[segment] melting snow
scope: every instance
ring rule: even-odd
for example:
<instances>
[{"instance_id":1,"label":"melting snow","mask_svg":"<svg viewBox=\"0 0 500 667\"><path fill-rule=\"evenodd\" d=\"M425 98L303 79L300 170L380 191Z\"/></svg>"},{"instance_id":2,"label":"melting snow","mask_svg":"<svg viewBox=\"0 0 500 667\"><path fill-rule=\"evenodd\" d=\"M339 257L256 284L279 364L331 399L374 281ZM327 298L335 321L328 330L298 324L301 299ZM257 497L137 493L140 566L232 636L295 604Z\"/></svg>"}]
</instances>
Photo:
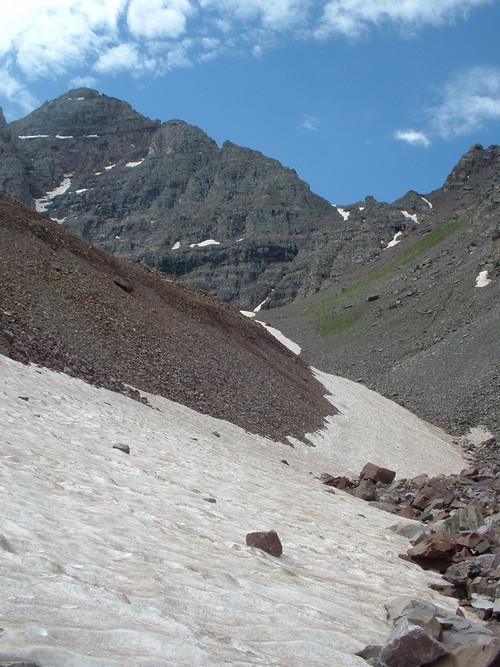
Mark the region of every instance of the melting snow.
<instances>
[{"instance_id":1,"label":"melting snow","mask_svg":"<svg viewBox=\"0 0 500 667\"><path fill-rule=\"evenodd\" d=\"M51 219L59 224L63 224L66 219L66 217L65 217L61 219L57 219L59 218L52 217Z\"/></svg>"},{"instance_id":2,"label":"melting snow","mask_svg":"<svg viewBox=\"0 0 500 667\"><path fill-rule=\"evenodd\" d=\"M144 162L144 158L140 160L135 162L130 162L126 163L125 167L132 168L136 167L143 163Z\"/></svg>"},{"instance_id":3,"label":"melting snow","mask_svg":"<svg viewBox=\"0 0 500 667\"><path fill-rule=\"evenodd\" d=\"M109 170L113 169L116 165L117 164L112 164L107 166L106 165L105 170Z\"/></svg>"},{"instance_id":4,"label":"melting snow","mask_svg":"<svg viewBox=\"0 0 500 667\"><path fill-rule=\"evenodd\" d=\"M261 321L255 320L260 324L272 335L296 355L300 355L301 351L301 347L296 343L285 336L282 332L275 328Z\"/></svg>"},{"instance_id":5,"label":"melting snow","mask_svg":"<svg viewBox=\"0 0 500 667\"><path fill-rule=\"evenodd\" d=\"M97 138L100 136L96 134L90 134L85 136L87 137L85 138Z\"/></svg>"},{"instance_id":6,"label":"melting snow","mask_svg":"<svg viewBox=\"0 0 500 667\"><path fill-rule=\"evenodd\" d=\"M484 270L480 272L476 278L476 284L475 286L479 288L487 286L491 281L491 280L488 275L488 270Z\"/></svg>"},{"instance_id":7,"label":"melting snow","mask_svg":"<svg viewBox=\"0 0 500 667\"><path fill-rule=\"evenodd\" d=\"M433 207L432 203L430 201L423 197L420 198L428 205L431 210Z\"/></svg>"},{"instance_id":8,"label":"melting snow","mask_svg":"<svg viewBox=\"0 0 500 667\"><path fill-rule=\"evenodd\" d=\"M88 191L88 188L82 188L77 190L76 189L76 194L80 194L84 192Z\"/></svg>"},{"instance_id":9,"label":"melting snow","mask_svg":"<svg viewBox=\"0 0 500 667\"><path fill-rule=\"evenodd\" d=\"M336 207L338 212L342 216L344 221L346 221L349 217L350 215L350 211L347 211L347 210L340 207Z\"/></svg>"},{"instance_id":10,"label":"melting snow","mask_svg":"<svg viewBox=\"0 0 500 667\"><path fill-rule=\"evenodd\" d=\"M50 135L42 134L39 134L35 135L18 135L18 138L22 140L29 139L44 138L48 138L49 136Z\"/></svg>"},{"instance_id":11,"label":"melting snow","mask_svg":"<svg viewBox=\"0 0 500 667\"><path fill-rule=\"evenodd\" d=\"M250 318L254 318L255 317L255 313L251 311L240 310L240 313L246 317Z\"/></svg>"},{"instance_id":12,"label":"melting snow","mask_svg":"<svg viewBox=\"0 0 500 667\"><path fill-rule=\"evenodd\" d=\"M39 199L35 200L35 205L36 211L41 213L46 211L48 207L52 204L52 200L57 196L64 194L71 186L71 178L73 174L65 174L63 180L60 185L51 191L47 192L45 196Z\"/></svg>"},{"instance_id":13,"label":"melting snow","mask_svg":"<svg viewBox=\"0 0 500 667\"><path fill-rule=\"evenodd\" d=\"M190 244L190 248L199 247L204 247L212 245L218 245L221 243L217 241L212 239L208 239L198 243L196 243Z\"/></svg>"},{"instance_id":14,"label":"melting snow","mask_svg":"<svg viewBox=\"0 0 500 667\"><path fill-rule=\"evenodd\" d=\"M353 653L370 643L383 643L390 631L383 604L402 593L428 599L454 612L456 602L429 589L428 583L441 581L439 575L397 558L408 548L408 541L388 530L395 517L343 492L329 493L314 477L324 471L353 474L368 460L397 469L399 477L457 471L466 465L450 444L409 412L353 382L318 373L342 413L333 417L325 430L312 436L316 447L275 443L162 398L148 396L154 409L125 397L48 370L20 364L0 355L0 420L3 429L0 450L0 522L3 546L0 551L0 598L2 602L2 652L58 667L77 665L88 667L249 664L297 667L331 664L340 667L366 665ZM284 545L284 554L279 560L245 545L246 531L276 528ZM112 448L118 442L131 445L130 456Z\"/></svg>"},{"instance_id":15,"label":"melting snow","mask_svg":"<svg viewBox=\"0 0 500 667\"><path fill-rule=\"evenodd\" d=\"M180 241L176 241L172 247L171 249L173 250L177 250L180 249L181 245ZM151 223L152 225L154 221L151 221Z\"/></svg>"},{"instance_id":16,"label":"melting snow","mask_svg":"<svg viewBox=\"0 0 500 667\"><path fill-rule=\"evenodd\" d=\"M55 135L57 139L70 139L75 138L71 135L62 135L56 134L58 135Z\"/></svg>"},{"instance_id":17,"label":"melting snow","mask_svg":"<svg viewBox=\"0 0 500 667\"><path fill-rule=\"evenodd\" d=\"M402 231L398 231L394 236L392 240L388 243L386 247L389 248L394 246L398 244L399 243L401 239L399 238L401 237L403 233Z\"/></svg>"},{"instance_id":18,"label":"melting snow","mask_svg":"<svg viewBox=\"0 0 500 667\"><path fill-rule=\"evenodd\" d=\"M419 224L419 222L416 214L411 214L407 211L406 210L402 210L401 213L402 213L404 217L408 218L415 222L417 224Z\"/></svg>"},{"instance_id":19,"label":"melting snow","mask_svg":"<svg viewBox=\"0 0 500 667\"><path fill-rule=\"evenodd\" d=\"M364 206L360 206L359 209L359 211L361 211L365 210L365 207Z\"/></svg>"}]
</instances>

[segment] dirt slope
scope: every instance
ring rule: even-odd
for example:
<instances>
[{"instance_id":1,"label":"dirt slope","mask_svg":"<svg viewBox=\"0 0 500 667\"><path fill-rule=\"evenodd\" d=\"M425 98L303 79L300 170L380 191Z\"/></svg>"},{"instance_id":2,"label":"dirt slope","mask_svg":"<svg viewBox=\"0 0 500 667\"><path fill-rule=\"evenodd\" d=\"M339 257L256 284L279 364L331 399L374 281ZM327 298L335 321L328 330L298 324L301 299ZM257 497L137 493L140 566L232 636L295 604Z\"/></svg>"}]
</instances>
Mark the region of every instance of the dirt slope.
<instances>
[{"instance_id":1,"label":"dirt slope","mask_svg":"<svg viewBox=\"0 0 500 667\"><path fill-rule=\"evenodd\" d=\"M35 362L82 377L93 383L124 390L123 384L167 397L207 414L228 420L248 430L278 439L290 434L298 437L321 426L333 407L323 397L324 390L303 362L280 344L261 327L209 295L151 270L113 258L70 233L54 222L13 201L0 196L0 350L12 358Z\"/></svg>"}]
</instances>

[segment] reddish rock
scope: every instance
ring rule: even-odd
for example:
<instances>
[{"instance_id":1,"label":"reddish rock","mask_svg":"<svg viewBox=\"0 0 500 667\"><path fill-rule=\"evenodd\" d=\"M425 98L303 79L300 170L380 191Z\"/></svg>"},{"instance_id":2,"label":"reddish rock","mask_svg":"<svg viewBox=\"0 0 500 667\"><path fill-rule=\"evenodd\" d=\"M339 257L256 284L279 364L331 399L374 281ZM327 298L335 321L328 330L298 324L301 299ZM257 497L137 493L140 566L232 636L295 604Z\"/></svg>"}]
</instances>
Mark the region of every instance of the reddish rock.
<instances>
[{"instance_id":1,"label":"reddish rock","mask_svg":"<svg viewBox=\"0 0 500 667\"><path fill-rule=\"evenodd\" d=\"M282 545L278 535L274 530L269 531L251 532L246 535L246 542L247 546L255 547L264 551L273 556L278 557L282 555Z\"/></svg>"},{"instance_id":2,"label":"reddish rock","mask_svg":"<svg viewBox=\"0 0 500 667\"><path fill-rule=\"evenodd\" d=\"M396 472L386 468L381 467L375 464L369 462L366 463L361 472L360 475L363 479L369 479L375 482L379 482L383 484L391 484L395 478Z\"/></svg>"},{"instance_id":3,"label":"reddish rock","mask_svg":"<svg viewBox=\"0 0 500 667\"><path fill-rule=\"evenodd\" d=\"M423 567L427 566L431 568L440 569L447 564L450 564L453 555L456 549L456 543L446 531L441 531L431 535L407 551L407 554L410 559L417 562Z\"/></svg>"},{"instance_id":4,"label":"reddish rock","mask_svg":"<svg viewBox=\"0 0 500 667\"><path fill-rule=\"evenodd\" d=\"M353 488L353 483L348 477L344 476L339 476L335 477L326 473L322 473L319 478L322 483L326 485L331 486L341 490L347 490Z\"/></svg>"},{"instance_id":5,"label":"reddish rock","mask_svg":"<svg viewBox=\"0 0 500 667\"><path fill-rule=\"evenodd\" d=\"M409 505L408 505L398 512L398 515L403 517L412 519L416 518L419 514L419 511Z\"/></svg>"}]
</instances>

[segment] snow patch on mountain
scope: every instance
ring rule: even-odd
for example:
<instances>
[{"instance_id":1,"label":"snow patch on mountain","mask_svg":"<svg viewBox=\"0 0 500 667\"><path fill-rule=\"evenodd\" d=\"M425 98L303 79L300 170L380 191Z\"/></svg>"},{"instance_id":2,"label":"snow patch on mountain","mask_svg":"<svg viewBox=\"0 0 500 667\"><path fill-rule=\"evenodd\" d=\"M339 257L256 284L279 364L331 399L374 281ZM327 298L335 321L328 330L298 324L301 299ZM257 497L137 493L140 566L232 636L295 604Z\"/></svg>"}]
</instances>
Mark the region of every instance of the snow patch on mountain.
<instances>
[{"instance_id":1,"label":"snow patch on mountain","mask_svg":"<svg viewBox=\"0 0 500 667\"><path fill-rule=\"evenodd\" d=\"M65 174L63 179L59 186L52 190L47 192L44 197L35 200L35 208L37 212L41 213L46 212L47 208L52 204L52 200L57 196L63 195L71 186L71 179L74 174Z\"/></svg>"},{"instance_id":2,"label":"snow patch on mountain","mask_svg":"<svg viewBox=\"0 0 500 667\"><path fill-rule=\"evenodd\" d=\"M417 217L417 214L411 214L407 211L406 210L402 210L401 212L403 215L405 217L409 219L410 219L417 224L420 224Z\"/></svg>"},{"instance_id":3,"label":"snow patch on mountain","mask_svg":"<svg viewBox=\"0 0 500 667\"><path fill-rule=\"evenodd\" d=\"M403 233L402 231L398 231L394 236L392 240L387 244L386 248L394 247L396 245L401 241L401 237Z\"/></svg>"},{"instance_id":4,"label":"snow patch on mountain","mask_svg":"<svg viewBox=\"0 0 500 667\"><path fill-rule=\"evenodd\" d=\"M125 166L125 167L130 168L134 168L140 165L144 162L144 157L142 160L136 161L127 162Z\"/></svg>"},{"instance_id":5,"label":"snow patch on mountain","mask_svg":"<svg viewBox=\"0 0 500 667\"><path fill-rule=\"evenodd\" d=\"M190 248L201 247L205 247L213 245L218 245L221 243L217 241L212 239L208 239L198 243L194 243L190 244Z\"/></svg>"},{"instance_id":6,"label":"snow patch on mountain","mask_svg":"<svg viewBox=\"0 0 500 667\"><path fill-rule=\"evenodd\" d=\"M489 278L488 271L484 270L480 272L476 278L476 287L481 288L486 286L491 283L491 279Z\"/></svg>"}]
</instances>

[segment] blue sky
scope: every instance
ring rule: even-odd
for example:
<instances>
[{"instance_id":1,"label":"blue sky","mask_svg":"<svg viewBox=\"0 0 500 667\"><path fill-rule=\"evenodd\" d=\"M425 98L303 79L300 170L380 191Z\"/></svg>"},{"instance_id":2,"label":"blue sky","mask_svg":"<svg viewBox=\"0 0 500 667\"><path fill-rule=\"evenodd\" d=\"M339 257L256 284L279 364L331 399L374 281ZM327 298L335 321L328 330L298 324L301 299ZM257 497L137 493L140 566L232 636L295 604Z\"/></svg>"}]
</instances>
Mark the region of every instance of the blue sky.
<instances>
[{"instance_id":1,"label":"blue sky","mask_svg":"<svg viewBox=\"0 0 500 667\"><path fill-rule=\"evenodd\" d=\"M412 188L424 194L441 186L454 164L475 142L488 146L500 141L500 4L498 0L20 0L2 9L0 28L0 102L8 121L21 117L40 104L82 84L129 102L139 113L165 121L176 117L198 126L221 145L225 139L260 151L298 172L314 192L337 204L355 203L369 194L382 201L392 201Z\"/></svg>"}]
</instances>

